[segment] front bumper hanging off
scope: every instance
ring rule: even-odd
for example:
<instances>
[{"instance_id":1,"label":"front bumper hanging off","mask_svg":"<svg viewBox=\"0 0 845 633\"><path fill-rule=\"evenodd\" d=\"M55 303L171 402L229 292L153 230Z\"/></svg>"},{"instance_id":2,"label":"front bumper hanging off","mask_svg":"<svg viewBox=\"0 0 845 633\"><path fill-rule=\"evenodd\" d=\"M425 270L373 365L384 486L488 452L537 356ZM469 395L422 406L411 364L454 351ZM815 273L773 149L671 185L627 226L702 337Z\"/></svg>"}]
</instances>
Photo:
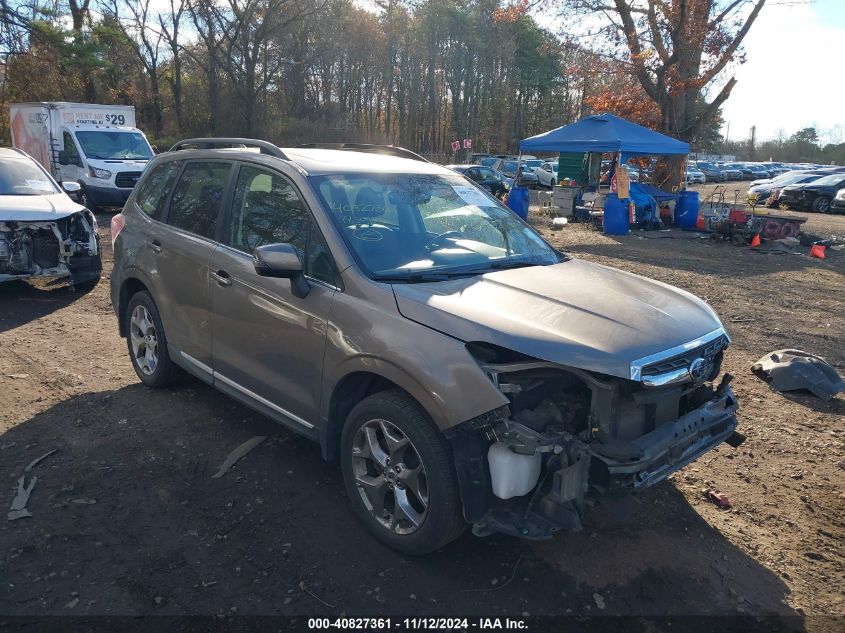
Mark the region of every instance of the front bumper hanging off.
<instances>
[{"instance_id":1,"label":"front bumper hanging off","mask_svg":"<svg viewBox=\"0 0 845 633\"><path fill-rule=\"evenodd\" d=\"M673 473L690 463L729 438L737 428L736 414L738 405L732 391L728 386L723 394L711 400L695 410L681 417L673 423L666 424L628 443L629 458L623 461L610 457L602 444L590 444L590 453L605 465L615 487L639 489L655 485Z\"/></svg>"},{"instance_id":2,"label":"front bumper hanging off","mask_svg":"<svg viewBox=\"0 0 845 633\"><path fill-rule=\"evenodd\" d=\"M546 468L535 490L527 495L504 500L487 495L485 503L481 503L476 494L474 504L465 496L465 517L473 523L473 531L479 535L500 532L530 539L550 538L557 531L579 531L582 527L586 502L601 502L614 512L626 514L636 506L632 495L658 483L723 442L738 446L744 439L736 430L738 405L727 378L712 394L711 398L697 408L630 441L600 440L584 441L574 438L568 446L559 452L562 459L557 468ZM462 483L462 487L471 480L477 488L483 469L478 467L487 449L482 443L475 451L475 470ZM466 442L467 433L456 437L453 445L468 457L474 452Z\"/></svg>"}]
</instances>

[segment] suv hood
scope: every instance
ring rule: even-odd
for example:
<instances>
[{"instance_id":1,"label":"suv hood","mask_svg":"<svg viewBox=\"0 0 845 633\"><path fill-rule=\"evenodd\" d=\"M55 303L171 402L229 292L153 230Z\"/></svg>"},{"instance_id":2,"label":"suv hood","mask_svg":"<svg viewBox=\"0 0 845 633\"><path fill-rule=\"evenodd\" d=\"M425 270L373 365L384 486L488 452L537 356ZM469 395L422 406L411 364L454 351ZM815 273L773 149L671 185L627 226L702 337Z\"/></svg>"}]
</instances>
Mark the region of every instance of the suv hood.
<instances>
[{"instance_id":1,"label":"suv hood","mask_svg":"<svg viewBox=\"0 0 845 633\"><path fill-rule=\"evenodd\" d=\"M83 210L85 207L76 203L63 192L49 195L0 195L0 221L49 221L61 219Z\"/></svg>"},{"instance_id":2,"label":"suv hood","mask_svg":"<svg viewBox=\"0 0 845 633\"><path fill-rule=\"evenodd\" d=\"M550 362L630 379L632 362L689 342L722 327L720 320L708 305L690 293L659 282L597 264L573 260L554 265L528 267L484 274L480 276L433 283L392 285L398 308L404 317L464 341L484 341Z\"/></svg>"}]
</instances>

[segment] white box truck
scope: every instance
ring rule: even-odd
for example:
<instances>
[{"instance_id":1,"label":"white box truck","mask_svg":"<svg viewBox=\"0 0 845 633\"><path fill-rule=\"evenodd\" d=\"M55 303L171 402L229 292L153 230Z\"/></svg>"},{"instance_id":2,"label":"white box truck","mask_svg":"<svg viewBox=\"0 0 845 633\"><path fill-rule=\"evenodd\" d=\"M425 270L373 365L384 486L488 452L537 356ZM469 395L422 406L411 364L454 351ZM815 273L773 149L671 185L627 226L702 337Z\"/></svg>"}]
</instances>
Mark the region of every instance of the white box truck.
<instances>
[{"instance_id":1,"label":"white box truck","mask_svg":"<svg viewBox=\"0 0 845 633\"><path fill-rule=\"evenodd\" d=\"M143 133L135 127L134 106L85 104L62 102L15 103L10 106L10 120L13 145L34 157L60 182L77 182L81 185L80 202L91 210L107 206L123 206L146 165L153 156L153 150Z\"/></svg>"}]
</instances>

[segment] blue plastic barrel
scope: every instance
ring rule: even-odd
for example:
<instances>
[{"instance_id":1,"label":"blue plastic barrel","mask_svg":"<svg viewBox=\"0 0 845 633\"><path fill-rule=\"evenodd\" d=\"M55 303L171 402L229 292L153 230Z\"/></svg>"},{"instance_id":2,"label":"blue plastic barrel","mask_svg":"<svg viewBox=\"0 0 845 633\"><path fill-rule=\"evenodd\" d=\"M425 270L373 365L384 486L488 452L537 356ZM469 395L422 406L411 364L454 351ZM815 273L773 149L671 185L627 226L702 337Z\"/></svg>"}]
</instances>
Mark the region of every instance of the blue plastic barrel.
<instances>
[{"instance_id":1,"label":"blue plastic barrel","mask_svg":"<svg viewBox=\"0 0 845 633\"><path fill-rule=\"evenodd\" d=\"M686 190L679 193L676 203L674 217L675 225L681 228L690 229L695 229L697 226L699 207L699 192Z\"/></svg>"},{"instance_id":2,"label":"blue plastic barrel","mask_svg":"<svg viewBox=\"0 0 845 633\"><path fill-rule=\"evenodd\" d=\"M606 198L604 204L603 229L606 234L613 235L624 235L628 234L630 226L629 221L629 213L627 204L619 199L616 193L611 193Z\"/></svg>"},{"instance_id":3,"label":"blue plastic barrel","mask_svg":"<svg viewBox=\"0 0 845 633\"><path fill-rule=\"evenodd\" d=\"M529 205L529 191L527 187L515 186L509 191L507 205L511 210L524 220L527 220Z\"/></svg>"}]
</instances>

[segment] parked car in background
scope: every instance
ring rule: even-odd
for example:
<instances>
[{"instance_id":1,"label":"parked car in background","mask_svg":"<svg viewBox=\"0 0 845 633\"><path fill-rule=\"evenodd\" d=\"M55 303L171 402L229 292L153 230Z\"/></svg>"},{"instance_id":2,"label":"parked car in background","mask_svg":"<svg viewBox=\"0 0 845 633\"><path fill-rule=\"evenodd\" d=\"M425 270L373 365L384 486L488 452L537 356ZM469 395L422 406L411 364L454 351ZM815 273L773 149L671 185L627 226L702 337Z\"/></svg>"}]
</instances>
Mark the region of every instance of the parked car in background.
<instances>
[{"instance_id":1,"label":"parked car in background","mask_svg":"<svg viewBox=\"0 0 845 633\"><path fill-rule=\"evenodd\" d=\"M771 178L773 175L771 171L763 165L751 163L745 165L752 171L753 179L762 179Z\"/></svg>"},{"instance_id":2,"label":"parked car in background","mask_svg":"<svg viewBox=\"0 0 845 633\"><path fill-rule=\"evenodd\" d=\"M704 173L697 168L693 166L687 166L686 171L686 182L689 184L704 184L706 181L706 177Z\"/></svg>"},{"instance_id":3,"label":"parked car in background","mask_svg":"<svg viewBox=\"0 0 845 633\"><path fill-rule=\"evenodd\" d=\"M841 213L845 213L845 188L841 188L834 197L830 208L831 212Z\"/></svg>"},{"instance_id":4,"label":"parked car in background","mask_svg":"<svg viewBox=\"0 0 845 633\"><path fill-rule=\"evenodd\" d=\"M543 163L538 169L535 169L535 173L537 174L540 186L552 188L558 181L557 175L558 165L558 161L548 161Z\"/></svg>"},{"instance_id":5,"label":"parked car in background","mask_svg":"<svg viewBox=\"0 0 845 633\"><path fill-rule=\"evenodd\" d=\"M460 173L500 199L504 197L510 189L510 186L506 186L504 182L498 177L493 169L481 165L471 164L466 164L462 165L446 165L447 168Z\"/></svg>"},{"instance_id":6,"label":"parked car in background","mask_svg":"<svg viewBox=\"0 0 845 633\"><path fill-rule=\"evenodd\" d=\"M536 539L583 528L586 509L608 498L618 508L638 505L632 495L659 483L724 442L736 447L744 439L736 433L738 401L721 366L730 339L714 309L687 291L560 253L510 210L458 174L393 147L374 152L311 148L283 149L255 140L263 152L210 149L215 140L227 148L233 139L205 139L201 149L178 149L155 157L112 227L114 258L110 297L131 364L143 385L164 389L181 369L319 445L324 460L338 460L350 511L378 541L407 554L427 554L458 538L471 525L476 535L499 533ZM291 504L290 512L312 516L308 502ZM323 486L302 491L304 499L322 492Z\"/></svg>"},{"instance_id":7,"label":"parked car in background","mask_svg":"<svg viewBox=\"0 0 845 633\"><path fill-rule=\"evenodd\" d=\"M503 160L500 170L507 176L517 180L517 172L521 166L521 180L518 184L522 186L535 187L539 185L539 179L536 173L529 168L523 160L522 165L516 160Z\"/></svg>"},{"instance_id":8,"label":"parked car in background","mask_svg":"<svg viewBox=\"0 0 845 633\"><path fill-rule=\"evenodd\" d=\"M43 166L23 151L10 148L0 148L0 282L37 277L68 278L75 287L94 286L100 278L102 265L96 219L90 211L70 198L67 193L78 194L81 190L77 182L66 182L60 187Z\"/></svg>"},{"instance_id":9,"label":"parked car in background","mask_svg":"<svg viewBox=\"0 0 845 633\"><path fill-rule=\"evenodd\" d=\"M775 162L766 164L772 177L778 176L793 170L793 168L782 163Z\"/></svg>"},{"instance_id":10,"label":"parked car in background","mask_svg":"<svg viewBox=\"0 0 845 633\"><path fill-rule=\"evenodd\" d=\"M775 207L779 204L778 199L780 192L783 188L791 185L808 183L817 180L826 174L815 172L788 172L776 178L758 182L758 184L752 184L747 193L747 198L752 199L759 204L769 201L768 206Z\"/></svg>"},{"instance_id":11,"label":"parked car in background","mask_svg":"<svg viewBox=\"0 0 845 633\"><path fill-rule=\"evenodd\" d=\"M543 165L543 163L548 161L540 159L528 159L523 161L523 165L528 169L534 172Z\"/></svg>"},{"instance_id":12,"label":"parked car in background","mask_svg":"<svg viewBox=\"0 0 845 633\"><path fill-rule=\"evenodd\" d=\"M733 166L733 164L723 163L718 164L719 169L725 174L724 181L732 181L743 180L744 176L743 171L737 167Z\"/></svg>"},{"instance_id":13,"label":"parked car in background","mask_svg":"<svg viewBox=\"0 0 845 633\"><path fill-rule=\"evenodd\" d=\"M496 177L507 189L508 191L513 188L515 180L502 172L497 170L493 170Z\"/></svg>"},{"instance_id":14,"label":"parked car in background","mask_svg":"<svg viewBox=\"0 0 845 633\"><path fill-rule=\"evenodd\" d=\"M728 178L725 172L713 163L698 161L695 164L696 168L704 174L708 182L723 182Z\"/></svg>"},{"instance_id":15,"label":"parked car in background","mask_svg":"<svg viewBox=\"0 0 845 633\"><path fill-rule=\"evenodd\" d=\"M753 170L749 167L741 163L726 163L726 168L735 173L738 172L739 176L736 180L754 180L756 177Z\"/></svg>"},{"instance_id":16,"label":"parked car in background","mask_svg":"<svg viewBox=\"0 0 845 633\"><path fill-rule=\"evenodd\" d=\"M799 210L809 210L820 213L827 213L831 208L831 204L839 189L845 187L845 173L834 173L808 183L791 185L782 189L778 199L779 203L790 209Z\"/></svg>"}]
</instances>

